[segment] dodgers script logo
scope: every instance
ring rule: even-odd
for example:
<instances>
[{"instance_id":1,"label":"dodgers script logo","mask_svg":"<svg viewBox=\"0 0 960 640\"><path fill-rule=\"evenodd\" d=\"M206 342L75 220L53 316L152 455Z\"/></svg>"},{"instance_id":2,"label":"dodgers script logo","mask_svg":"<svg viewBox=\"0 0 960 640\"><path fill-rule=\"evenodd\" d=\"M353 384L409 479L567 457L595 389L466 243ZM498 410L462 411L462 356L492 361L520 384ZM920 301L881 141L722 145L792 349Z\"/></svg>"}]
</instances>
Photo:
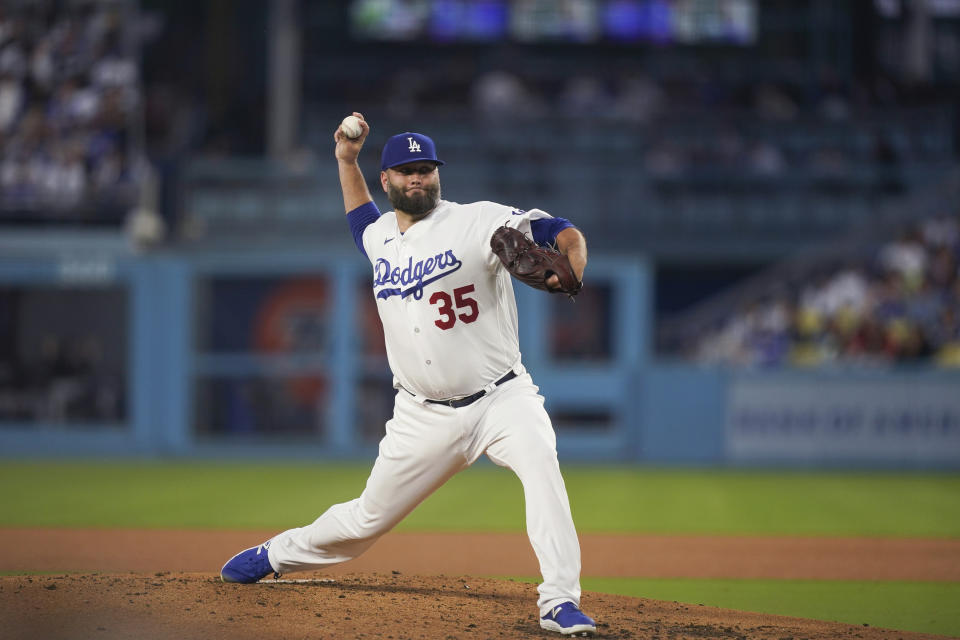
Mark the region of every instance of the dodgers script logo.
<instances>
[{"instance_id":1,"label":"dodgers script logo","mask_svg":"<svg viewBox=\"0 0 960 640\"><path fill-rule=\"evenodd\" d=\"M414 263L412 257L408 259L408 264L404 267L394 266L384 258L379 258L374 266L374 288L382 287L376 294L377 299L386 299L394 295L398 295L404 298L411 294L418 300L422 298L423 290L425 286L458 270L462 265L462 261L457 258L451 249L447 251ZM386 285L400 285L388 289Z\"/></svg>"}]
</instances>

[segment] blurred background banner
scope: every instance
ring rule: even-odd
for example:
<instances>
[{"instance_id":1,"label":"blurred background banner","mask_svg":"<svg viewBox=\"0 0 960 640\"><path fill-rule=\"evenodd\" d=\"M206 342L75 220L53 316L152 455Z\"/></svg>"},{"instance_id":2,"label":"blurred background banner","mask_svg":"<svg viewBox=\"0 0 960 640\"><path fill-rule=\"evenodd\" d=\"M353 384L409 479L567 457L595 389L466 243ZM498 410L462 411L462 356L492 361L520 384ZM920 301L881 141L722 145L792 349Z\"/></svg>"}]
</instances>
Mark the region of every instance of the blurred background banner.
<instances>
[{"instance_id":1,"label":"blurred background banner","mask_svg":"<svg viewBox=\"0 0 960 640\"><path fill-rule=\"evenodd\" d=\"M838 386L821 379L772 380L738 375L730 388L726 434L727 454L733 461L744 461L770 459L813 462L825 460L873 460L886 458L949 461L960 447L960 394L956 393L955 382L922 376L891 375L883 377L852 375Z\"/></svg>"},{"instance_id":2,"label":"blurred background banner","mask_svg":"<svg viewBox=\"0 0 960 640\"><path fill-rule=\"evenodd\" d=\"M486 199L569 218L586 233L592 250L585 288L576 305L517 286L524 360L546 396L564 457L656 463L960 468L960 0L716 0L316 0L166 2L158 0L9 0L0 7L0 452L4 454L363 457L373 452L392 409L392 391L366 263L345 224L331 136L344 114L360 110L374 128L360 162L381 210L390 208L377 182L380 145L396 131L423 131L438 141L444 197L461 202Z\"/></svg>"}]
</instances>

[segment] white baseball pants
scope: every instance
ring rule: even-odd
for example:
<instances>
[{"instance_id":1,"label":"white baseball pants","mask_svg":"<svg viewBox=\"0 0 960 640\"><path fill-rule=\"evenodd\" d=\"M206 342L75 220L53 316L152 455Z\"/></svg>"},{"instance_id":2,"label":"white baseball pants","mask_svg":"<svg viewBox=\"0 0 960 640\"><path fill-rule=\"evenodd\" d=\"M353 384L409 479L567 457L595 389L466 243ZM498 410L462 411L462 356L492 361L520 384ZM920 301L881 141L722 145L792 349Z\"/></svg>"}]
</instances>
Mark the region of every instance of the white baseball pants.
<instances>
[{"instance_id":1,"label":"white baseball pants","mask_svg":"<svg viewBox=\"0 0 960 640\"><path fill-rule=\"evenodd\" d=\"M314 569L344 562L360 555L456 473L470 466L484 453L496 464L511 469L521 481L525 496L527 532L540 566L543 581L538 588L538 606L542 615L564 600L580 605L580 548L556 454L556 437L537 388L526 372L466 407L454 408L432 403L421 404L401 389L396 396L393 418L386 423L386 434L379 444L379 454L360 498L332 506L312 524L282 532L272 539L268 554L272 567L282 573Z\"/></svg>"}]
</instances>

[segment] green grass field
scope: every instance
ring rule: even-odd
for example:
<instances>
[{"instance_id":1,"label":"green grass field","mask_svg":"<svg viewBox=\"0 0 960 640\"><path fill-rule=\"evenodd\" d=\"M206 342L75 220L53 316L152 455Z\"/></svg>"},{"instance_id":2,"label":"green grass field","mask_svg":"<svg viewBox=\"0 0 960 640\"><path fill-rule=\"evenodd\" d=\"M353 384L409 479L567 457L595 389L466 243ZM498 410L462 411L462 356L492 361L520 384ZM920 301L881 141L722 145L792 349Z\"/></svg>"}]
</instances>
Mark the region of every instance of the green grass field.
<instances>
[{"instance_id":1,"label":"green grass field","mask_svg":"<svg viewBox=\"0 0 960 640\"><path fill-rule=\"evenodd\" d=\"M639 594L654 599L841 622L956 636L960 631L960 615L957 611L957 604L960 600L960 584L917 582L792 580L646 579L619 578L584 578L581 587L586 590L635 596Z\"/></svg>"},{"instance_id":2,"label":"green grass field","mask_svg":"<svg viewBox=\"0 0 960 640\"><path fill-rule=\"evenodd\" d=\"M565 476L578 529L582 532L685 534L930 537L960 539L960 473L794 472L653 469L626 467L566 466ZM0 464L0 526L281 529L309 523L329 505L356 497L363 488L369 465L306 464L39 462ZM582 586L589 590L950 635L960 636L960 585L952 583L732 580L672 580L587 578ZM523 502L519 481L508 471L484 464L459 475L421 505L399 528L408 531L519 531L524 527Z\"/></svg>"}]
</instances>

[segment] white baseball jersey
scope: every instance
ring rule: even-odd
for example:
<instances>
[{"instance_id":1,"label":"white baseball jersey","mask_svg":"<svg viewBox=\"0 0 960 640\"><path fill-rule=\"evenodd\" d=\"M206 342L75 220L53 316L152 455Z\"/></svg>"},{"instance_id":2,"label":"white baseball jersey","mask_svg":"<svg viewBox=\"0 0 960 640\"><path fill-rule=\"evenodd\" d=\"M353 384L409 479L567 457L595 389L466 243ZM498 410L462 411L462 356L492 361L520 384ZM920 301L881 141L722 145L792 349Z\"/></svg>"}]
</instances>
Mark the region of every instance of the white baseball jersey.
<instances>
[{"instance_id":1,"label":"white baseball jersey","mask_svg":"<svg viewBox=\"0 0 960 640\"><path fill-rule=\"evenodd\" d=\"M361 241L373 267L373 290L383 327L389 364L394 374L394 384L421 398L448 399L473 394L520 365L517 310L510 276L490 247L490 238L498 227L506 225L530 234L530 220L552 217L541 210L523 211L492 202L461 204L442 200L431 213L400 234L395 212L390 211L365 228Z\"/></svg>"},{"instance_id":2,"label":"white baseball jersey","mask_svg":"<svg viewBox=\"0 0 960 640\"><path fill-rule=\"evenodd\" d=\"M531 233L530 221L552 217L540 210L522 211L490 202L463 204L443 201L429 214L400 235L394 211L377 217L373 204L350 222L352 232L373 265L373 290L385 333L388 358L398 388L392 416L386 423L377 458L362 494L354 500L331 506L311 524L279 533L267 548L270 565L275 571L288 572L326 568L359 556L447 480L483 456L515 472L524 487L527 532L543 576L537 604L541 617L563 602L580 603L580 549L556 452L556 437L539 391L520 363L517 314L511 278L490 247L490 236L503 224ZM480 398L458 407L426 402L473 395L485 389ZM511 370L517 375L499 386L494 384Z\"/></svg>"}]
</instances>

